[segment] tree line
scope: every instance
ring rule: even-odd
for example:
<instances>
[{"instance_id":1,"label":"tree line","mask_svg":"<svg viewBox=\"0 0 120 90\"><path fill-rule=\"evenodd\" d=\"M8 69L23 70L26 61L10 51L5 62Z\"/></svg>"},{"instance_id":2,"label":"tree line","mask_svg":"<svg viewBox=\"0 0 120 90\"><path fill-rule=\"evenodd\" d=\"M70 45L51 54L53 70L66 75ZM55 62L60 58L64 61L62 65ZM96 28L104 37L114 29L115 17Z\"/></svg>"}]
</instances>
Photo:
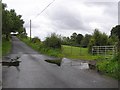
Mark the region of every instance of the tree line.
<instances>
[{"instance_id":1,"label":"tree line","mask_svg":"<svg viewBox=\"0 0 120 90\"><path fill-rule=\"evenodd\" d=\"M112 34L108 35L107 34L103 32L103 34L100 30L96 29L94 30L93 34L86 34L84 35L75 33L75 32L69 37L64 37L60 35L54 34L56 33L52 33L50 36L46 37L46 39L41 43L43 43L45 47L54 48L52 49L61 48L61 45L65 45L74 46L88 48L88 52L91 53L93 45L94 46L103 46L112 45L116 45L118 48L118 52L119 50L119 45L120 47L119 41L120 43L120 36L119 38L120 34L119 36L120 29L117 28L120 28L120 25L117 25L111 29L111 33ZM36 43L37 41L41 42L41 41L38 37L34 37L32 40L33 43Z\"/></svg>"},{"instance_id":2,"label":"tree line","mask_svg":"<svg viewBox=\"0 0 120 90\"><path fill-rule=\"evenodd\" d=\"M120 37L120 25L117 25L111 29L111 34L109 35L105 34L107 33L102 33L100 30L96 29L95 29L93 34L89 34L81 35L83 34L78 34L75 32L69 37L62 37L62 44L65 45L77 46L86 47L84 48L88 47L90 52L92 48L92 46L99 46L114 45L118 45L119 47L120 43L119 45Z\"/></svg>"},{"instance_id":3,"label":"tree line","mask_svg":"<svg viewBox=\"0 0 120 90\"><path fill-rule=\"evenodd\" d=\"M7 9L7 4L3 3L2 4L2 37L8 40L10 39L11 32L15 32L13 33L19 32L17 33L25 36L27 35L26 32L25 28L23 26L24 22L21 15L17 15L17 14L14 9L7 10L6 7Z\"/></svg>"}]
</instances>

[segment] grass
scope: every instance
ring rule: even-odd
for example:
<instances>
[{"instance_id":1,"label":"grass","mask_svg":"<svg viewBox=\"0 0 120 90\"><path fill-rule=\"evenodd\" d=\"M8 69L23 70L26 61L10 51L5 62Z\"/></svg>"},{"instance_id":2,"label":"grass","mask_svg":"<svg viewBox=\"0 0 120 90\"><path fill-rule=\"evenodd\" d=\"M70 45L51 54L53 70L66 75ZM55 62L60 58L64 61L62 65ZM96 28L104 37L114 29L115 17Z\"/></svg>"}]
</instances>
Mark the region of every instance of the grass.
<instances>
[{"instance_id":1,"label":"grass","mask_svg":"<svg viewBox=\"0 0 120 90\"><path fill-rule=\"evenodd\" d=\"M119 59L118 61L119 57L115 55L112 59L99 59L99 62L97 64L97 69L101 72L106 75L117 79L120 80L120 66L118 65Z\"/></svg>"},{"instance_id":2,"label":"grass","mask_svg":"<svg viewBox=\"0 0 120 90\"><path fill-rule=\"evenodd\" d=\"M58 57L62 57L61 50L59 49L46 48L42 43L38 43L36 44L31 42L29 38L18 38L24 42L29 46L40 53L45 54L49 56Z\"/></svg>"},{"instance_id":3,"label":"grass","mask_svg":"<svg viewBox=\"0 0 120 90\"><path fill-rule=\"evenodd\" d=\"M10 52L12 45L11 46L11 41L8 41L4 39L2 41L2 56L4 56Z\"/></svg>"},{"instance_id":4,"label":"grass","mask_svg":"<svg viewBox=\"0 0 120 90\"><path fill-rule=\"evenodd\" d=\"M59 67L61 65L61 61L63 60L45 60L45 61L50 63L57 64Z\"/></svg>"},{"instance_id":5,"label":"grass","mask_svg":"<svg viewBox=\"0 0 120 90\"><path fill-rule=\"evenodd\" d=\"M99 55L92 55L88 53L88 48L77 47L71 46L62 45L62 52L64 56L65 57L75 59L89 60L95 60L99 57L101 56Z\"/></svg>"},{"instance_id":6,"label":"grass","mask_svg":"<svg viewBox=\"0 0 120 90\"><path fill-rule=\"evenodd\" d=\"M38 51L39 47L39 44L35 44L31 42L29 38L19 38L20 40L24 42L29 46L33 48L33 49Z\"/></svg>"},{"instance_id":7,"label":"grass","mask_svg":"<svg viewBox=\"0 0 120 90\"><path fill-rule=\"evenodd\" d=\"M0 44L0 59L2 56L2 46Z\"/></svg>"}]
</instances>

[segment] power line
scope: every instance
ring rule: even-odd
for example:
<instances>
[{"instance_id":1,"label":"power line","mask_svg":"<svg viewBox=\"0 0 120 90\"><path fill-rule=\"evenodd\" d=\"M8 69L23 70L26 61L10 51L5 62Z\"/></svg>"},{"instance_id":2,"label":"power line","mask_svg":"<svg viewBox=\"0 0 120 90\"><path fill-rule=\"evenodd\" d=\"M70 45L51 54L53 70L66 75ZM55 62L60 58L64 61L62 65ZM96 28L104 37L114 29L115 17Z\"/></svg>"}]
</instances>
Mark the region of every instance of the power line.
<instances>
[{"instance_id":1,"label":"power line","mask_svg":"<svg viewBox=\"0 0 120 90\"><path fill-rule=\"evenodd\" d=\"M32 19L32 20L39 16L40 15L52 4L55 0L54 0L46 6L40 13L36 15L36 17ZM30 41L31 39L31 19L30 21Z\"/></svg>"},{"instance_id":2,"label":"power line","mask_svg":"<svg viewBox=\"0 0 120 90\"><path fill-rule=\"evenodd\" d=\"M36 17L32 19L35 19L36 18L44 12L55 0L54 0L46 6L42 11L35 16Z\"/></svg>"},{"instance_id":3,"label":"power line","mask_svg":"<svg viewBox=\"0 0 120 90\"><path fill-rule=\"evenodd\" d=\"M55 0L52 1L52 2L47 5L44 9L33 18L31 20L35 19L36 18L44 12ZM28 22L26 24L30 22L28 20Z\"/></svg>"}]
</instances>

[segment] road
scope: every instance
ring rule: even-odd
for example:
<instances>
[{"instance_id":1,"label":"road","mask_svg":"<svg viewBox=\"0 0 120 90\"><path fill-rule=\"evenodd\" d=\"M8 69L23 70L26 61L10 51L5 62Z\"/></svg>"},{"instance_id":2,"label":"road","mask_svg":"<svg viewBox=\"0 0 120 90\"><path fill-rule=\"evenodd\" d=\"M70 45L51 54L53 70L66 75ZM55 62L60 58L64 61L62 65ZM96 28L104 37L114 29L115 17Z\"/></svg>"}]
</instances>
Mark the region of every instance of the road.
<instances>
[{"instance_id":1,"label":"road","mask_svg":"<svg viewBox=\"0 0 120 90\"><path fill-rule=\"evenodd\" d=\"M78 69L68 66L63 67L59 67L56 65L48 63L43 60L51 58L53 57L50 57L40 54L29 47L24 43L14 36L13 38L12 36L12 50L10 56L12 57L21 55L19 56L21 56L20 60L22 61L19 67L19 69L15 67L7 67L3 66L3 77L2 75L3 81L3 88L117 88L118 86L118 81L113 79L99 74L93 71L87 70L82 70Z\"/></svg>"}]
</instances>

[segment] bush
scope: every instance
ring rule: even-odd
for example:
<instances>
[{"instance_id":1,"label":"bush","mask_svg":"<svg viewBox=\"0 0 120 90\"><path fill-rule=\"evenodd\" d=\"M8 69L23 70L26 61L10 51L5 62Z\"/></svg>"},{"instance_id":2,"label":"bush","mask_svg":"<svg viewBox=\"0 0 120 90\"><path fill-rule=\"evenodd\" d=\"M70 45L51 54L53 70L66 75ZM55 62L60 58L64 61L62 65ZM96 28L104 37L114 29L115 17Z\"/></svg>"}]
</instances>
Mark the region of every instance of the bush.
<instances>
[{"instance_id":1,"label":"bush","mask_svg":"<svg viewBox=\"0 0 120 90\"><path fill-rule=\"evenodd\" d=\"M120 80L120 68L118 64L118 57L116 55L111 59L103 59L100 61L99 59L99 62L97 64L97 69L101 72L106 74L119 80Z\"/></svg>"},{"instance_id":2,"label":"bush","mask_svg":"<svg viewBox=\"0 0 120 90\"><path fill-rule=\"evenodd\" d=\"M35 38L32 38L31 42L32 40L32 42L37 44L41 43L41 40L37 37L33 37Z\"/></svg>"},{"instance_id":3,"label":"bush","mask_svg":"<svg viewBox=\"0 0 120 90\"><path fill-rule=\"evenodd\" d=\"M56 49L54 48L61 48L61 40L59 36L54 33L53 34L52 33L50 37L46 37L46 41L45 39L44 44L46 47L52 48Z\"/></svg>"}]
</instances>

